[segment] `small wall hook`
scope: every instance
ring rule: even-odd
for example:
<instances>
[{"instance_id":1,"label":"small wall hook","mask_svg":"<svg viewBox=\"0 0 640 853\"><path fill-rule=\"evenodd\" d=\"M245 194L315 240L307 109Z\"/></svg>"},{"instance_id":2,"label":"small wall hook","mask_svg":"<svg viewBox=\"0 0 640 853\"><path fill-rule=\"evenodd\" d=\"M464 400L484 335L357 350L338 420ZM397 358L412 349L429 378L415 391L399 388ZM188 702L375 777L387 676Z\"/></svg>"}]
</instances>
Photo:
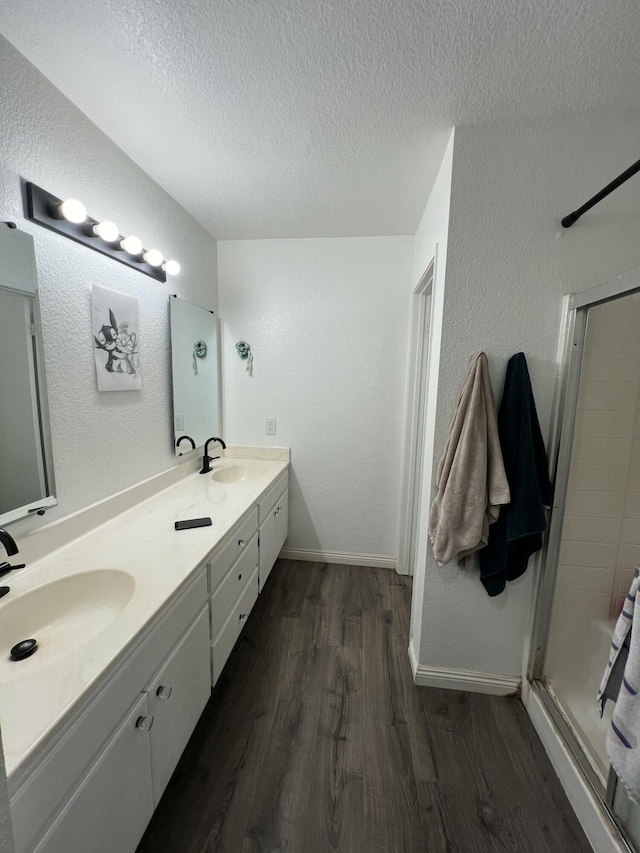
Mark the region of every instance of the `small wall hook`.
<instances>
[{"instance_id":1,"label":"small wall hook","mask_svg":"<svg viewBox=\"0 0 640 853\"><path fill-rule=\"evenodd\" d=\"M236 343L236 349L240 358L247 361L245 369L251 376L252 372L253 355L252 354L250 345L245 341L242 340Z\"/></svg>"}]
</instances>

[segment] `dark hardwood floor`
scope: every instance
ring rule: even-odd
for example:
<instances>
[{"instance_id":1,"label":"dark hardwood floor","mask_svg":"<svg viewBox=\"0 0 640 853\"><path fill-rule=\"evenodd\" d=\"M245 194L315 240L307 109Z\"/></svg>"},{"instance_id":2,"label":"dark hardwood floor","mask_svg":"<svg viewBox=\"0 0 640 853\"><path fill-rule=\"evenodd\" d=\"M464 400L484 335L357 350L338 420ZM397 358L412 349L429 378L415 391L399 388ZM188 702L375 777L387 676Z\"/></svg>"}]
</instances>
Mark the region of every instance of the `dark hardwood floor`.
<instances>
[{"instance_id":1,"label":"dark hardwood floor","mask_svg":"<svg viewBox=\"0 0 640 853\"><path fill-rule=\"evenodd\" d=\"M414 686L407 656L411 581L388 570L286 561L278 561L142 840L137 853L248 853L286 851L293 853L483 853L488 850L503 853L584 853L591 850L520 701Z\"/></svg>"}]
</instances>

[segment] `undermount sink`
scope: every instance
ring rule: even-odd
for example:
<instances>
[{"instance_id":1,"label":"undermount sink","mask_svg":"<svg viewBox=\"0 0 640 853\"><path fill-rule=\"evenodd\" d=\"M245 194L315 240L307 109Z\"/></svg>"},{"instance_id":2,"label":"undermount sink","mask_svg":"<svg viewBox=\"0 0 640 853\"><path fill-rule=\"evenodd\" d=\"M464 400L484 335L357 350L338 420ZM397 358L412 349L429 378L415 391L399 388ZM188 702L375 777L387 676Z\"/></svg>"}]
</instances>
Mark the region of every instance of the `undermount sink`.
<instances>
[{"instance_id":1,"label":"undermount sink","mask_svg":"<svg viewBox=\"0 0 640 853\"><path fill-rule=\"evenodd\" d=\"M219 469L212 474L212 479L224 483L252 482L257 480L264 475L265 471L262 467L251 465L233 465L225 467Z\"/></svg>"},{"instance_id":2,"label":"undermount sink","mask_svg":"<svg viewBox=\"0 0 640 853\"><path fill-rule=\"evenodd\" d=\"M113 569L105 569L66 576L13 597L7 596L0 604L0 682L19 678L58 660L63 656L73 652L100 633L120 615L132 597L135 587L134 578L128 573ZM20 641L34 638L37 642L37 650L32 656L19 661L10 660L10 649Z\"/></svg>"}]
</instances>

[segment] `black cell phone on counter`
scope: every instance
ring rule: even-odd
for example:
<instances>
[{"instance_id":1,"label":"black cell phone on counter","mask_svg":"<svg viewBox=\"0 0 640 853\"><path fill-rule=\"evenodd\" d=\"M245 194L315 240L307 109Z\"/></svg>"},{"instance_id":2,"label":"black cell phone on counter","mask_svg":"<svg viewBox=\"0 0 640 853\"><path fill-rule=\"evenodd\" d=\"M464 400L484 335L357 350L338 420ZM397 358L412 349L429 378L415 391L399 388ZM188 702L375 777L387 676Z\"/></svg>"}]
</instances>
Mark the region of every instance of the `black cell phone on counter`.
<instances>
[{"instance_id":1,"label":"black cell phone on counter","mask_svg":"<svg viewBox=\"0 0 640 853\"><path fill-rule=\"evenodd\" d=\"M193 528L212 526L212 519L209 517L204 517L202 518L198 518L179 521L175 521L175 530L183 530Z\"/></svg>"}]
</instances>

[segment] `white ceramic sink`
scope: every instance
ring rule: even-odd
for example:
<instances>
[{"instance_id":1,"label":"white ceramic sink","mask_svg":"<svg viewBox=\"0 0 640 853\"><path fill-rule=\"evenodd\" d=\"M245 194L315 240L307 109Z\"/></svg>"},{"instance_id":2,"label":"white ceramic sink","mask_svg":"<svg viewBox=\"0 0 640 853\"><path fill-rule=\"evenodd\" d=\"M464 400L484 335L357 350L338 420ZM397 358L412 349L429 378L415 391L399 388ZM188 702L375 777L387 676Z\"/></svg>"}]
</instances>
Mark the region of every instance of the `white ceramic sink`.
<instances>
[{"instance_id":1,"label":"white ceramic sink","mask_svg":"<svg viewBox=\"0 0 640 853\"><path fill-rule=\"evenodd\" d=\"M265 471L263 468L253 465L231 465L219 469L212 474L212 478L219 482L225 483L254 482L264 475Z\"/></svg>"},{"instance_id":2,"label":"white ceramic sink","mask_svg":"<svg viewBox=\"0 0 640 853\"><path fill-rule=\"evenodd\" d=\"M15 596L10 593L0 601L0 683L27 675L75 651L102 631L120 615L132 597L135 587L134 578L128 573L113 569L104 569L66 576ZM10 660L10 649L17 643L26 639L36 639L38 647L34 655L19 661Z\"/></svg>"}]
</instances>

